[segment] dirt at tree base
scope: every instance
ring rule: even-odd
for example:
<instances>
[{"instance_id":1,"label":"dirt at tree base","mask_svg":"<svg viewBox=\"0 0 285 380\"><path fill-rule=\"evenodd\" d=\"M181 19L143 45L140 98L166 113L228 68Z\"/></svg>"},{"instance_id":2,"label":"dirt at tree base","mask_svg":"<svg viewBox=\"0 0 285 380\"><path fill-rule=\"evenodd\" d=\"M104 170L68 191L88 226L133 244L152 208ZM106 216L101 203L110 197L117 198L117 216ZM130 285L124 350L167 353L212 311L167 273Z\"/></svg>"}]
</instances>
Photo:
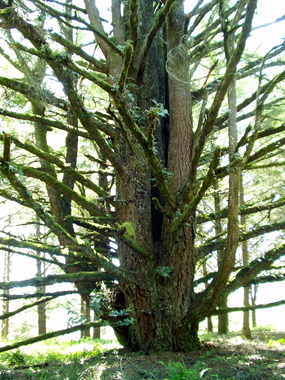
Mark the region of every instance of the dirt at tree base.
<instances>
[{"instance_id":1,"label":"dirt at tree base","mask_svg":"<svg viewBox=\"0 0 285 380\"><path fill-rule=\"evenodd\" d=\"M181 362L187 370L193 368L193 374L197 373L197 379L200 378L207 380L214 379L219 380L251 380L270 379L278 380L285 379L285 332L268 335L254 333L254 340L245 340L239 336L229 337L227 336L219 337L209 342L205 341L201 351L189 353L166 353L146 355L130 353L119 351L117 355L112 354L101 358L101 361L94 366L89 368L87 372L88 376L81 379L108 380L128 380L155 379L159 380L170 379L168 363L174 363ZM189 371L189 376L185 380L193 380ZM184 379L182 371L181 372L181 376L176 379ZM177 375L179 372L180 367L177 367Z\"/></svg>"},{"instance_id":2,"label":"dirt at tree base","mask_svg":"<svg viewBox=\"0 0 285 380\"><path fill-rule=\"evenodd\" d=\"M206 335L202 340L203 345L200 351L189 353L158 353L146 355L139 353L130 353L123 349L118 349L107 351L100 355L81 360L76 366L72 363L73 368L71 372L73 376L69 379L88 380L172 380L196 380L200 379L209 380L260 380L264 379L277 380L285 379L285 332L262 331L254 332L252 340L243 339L240 335L234 334L227 336L219 336L211 334L208 340ZM20 368L16 368L0 373L0 380L39 380L45 379L44 372L53 373L55 379L66 380L66 377L61 377L62 366L58 363L45 363L45 368L30 368L29 371ZM171 369L177 373L177 377L171 377Z\"/></svg>"}]
</instances>

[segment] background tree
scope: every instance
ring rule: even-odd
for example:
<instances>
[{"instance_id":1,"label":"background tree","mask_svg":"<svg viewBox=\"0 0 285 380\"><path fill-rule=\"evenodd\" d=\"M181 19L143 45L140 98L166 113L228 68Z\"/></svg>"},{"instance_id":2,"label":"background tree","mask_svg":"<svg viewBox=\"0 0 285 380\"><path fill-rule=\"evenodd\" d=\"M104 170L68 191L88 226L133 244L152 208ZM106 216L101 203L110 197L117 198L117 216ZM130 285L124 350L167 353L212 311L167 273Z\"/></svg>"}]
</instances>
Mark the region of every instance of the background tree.
<instances>
[{"instance_id":1,"label":"background tree","mask_svg":"<svg viewBox=\"0 0 285 380\"><path fill-rule=\"evenodd\" d=\"M90 321L90 313L91 311L89 305L88 306L84 300L85 299L81 299L81 313L82 317L84 317L89 323ZM81 331L81 337L90 338L91 334L90 329L86 329Z\"/></svg>"},{"instance_id":2,"label":"background tree","mask_svg":"<svg viewBox=\"0 0 285 380\"><path fill-rule=\"evenodd\" d=\"M45 303L41 303L37 305L38 321L38 334L45 334L46 332L46 321L47 317L46 312L46 305ZM36 276L39 277L44 277L45 275L45 268L43 268L43 267L45 263L39 259L37 259L37 271ZM37 292L40 293L44 294L46 289L45 290L45 286L41 286L37 287Z\"/></svg>"},{"instance_id":3,"label":"background tree","mask_svg":"<svg viewBox=\"0 0 285 380\"><path fill-rule=\"evenodd\" d=\"M47 320L46 309L46 304L44 303L40 303L37 305L38 325L38 333L39 335L44 334L47 332L46 324ZM45 277L46 273L46 262L43 260L41 260L41 253L39 253L39 258L36 259L36 276L40 278ZM42 235L41 236L40 226L40 222L38 219L38 223L36 226L36 235L37 239L41 239ZM38 286L36 289L37 293L41 294L45 294L46 289L44 285L42 286Z\"/></svg>"},{"instance_id":4,"label":"background tree","mask_svg":"<svg viewBox=\"0 0 285 380\"><path fill-rule=\"evenodd\" d=\"M227 312L222 314L218 315L218 334L228 334L229 330L229 320ZM221 210L221 202L219 188L218 190L217 185L214 185L215 192L214 193L214 199L215 213L219 213ZM221 219L217 219L215 222L215 236L221 236L223 233L223 231ZM217 252L218 265L220 264L223 257L223 249L225 248L223 248ZM224 298L222 304L221 302L220 307L227 307L227 298Z\"/></svg>"},{"instance_id":5,"label":"background tree","mask_svg":"<svg viewBox=\"0 0 285 380\"><path fill-rule=\"evenodd\" d=\"M245 52L258 0L225 1L221 0L197 1L190 12L185 16L182 0L150 1L131 0L122 3L118 0L112 0L110 13L104 18L94 0L85 0L81 7L71 1L14 1L12 7L0 0L0 15L3 29L1 54L9 67L8 74L0 77L1 92L5 100L0 114L8 128L2 133L3 153L1 161L1 196L28 209L32 216L36 215L50 232L47 242L23 239L15 232L14 236L1 236L2 248L9 241L11 246L49 254L52 263L60 267L68 276L58 276L45 281L73 281L84 300L88 303L92 291L105 294L101 303L101 319L107 323L112 324L121 343L133 350L192 350L199 347L198 330L199 322L214 313L232 291L247 285L285 253L284 244L270 245L263 250L262 257L241 268L235 268L236 250L239 242L284 229L284 222L260 223L247 232L239 231L239 215L255 215L284 208L284 195L277 200L259 197L249 199L239 208L239 180L241 173L250 171L252 182L258 177L258 165L268 165L268 171L273 170L272 160L283 166L283 90L281 84L285 76L283 57L284 45L275 46L263 57ZM206 289L199 289L199 263L212 259L216 251L222 252L215 272L208 275L211 280ZM221 218L227 225L226 235L212 236L201 244L196 234L201 225L214 224ZM206 204L217 182L227 193L227 202L219 212L210 212ZM21 127L10 131L7 120L14 119L13 124ZM15 284L1 284L2 288L11 288ZM25 284L36 284L38 280L34 279Z\"/></svg>"},{"instance_id":6,"label":"background tree","mask_svg":"<svg viewBox=\"0 0 285 380\"><path fill-rule=\"evenodd\" d=\"M242 332L243 336L244 336L249 339L251 338L250 319L250 313L248 310L243 312L243 323ZM242 242L242 263L244 266L248 265L249 259L249 254L247 241L246 240ZM243 290L244 295L243 303L245 307L251 306L250 305L250 286L245 286ZM244 185L243 183L243 179L241 177L240 184L240 202L241 206L243 205L244 201L244 193L243 189ZM245 231L246 229L246 216L242 215L240 220L241 224L241 229L242 227Z\"/></svg>"},{"instance_id":7,"label":"background tree","mask_svg":"<svg viewBox=\"0 0 285 380\"><path fill-rule=\"evenodd\" d=\"M257 295L258 285L253 285L252 287L251 285L250 293L251 305L253 306L257 305L256 304ZM256 311L254 308L252 311L252 327L257 327L256 312Z\"/></svg>"},{"instance_id":8,"label":"background tree","mask_svg":"<svg viewBox=\"0 0 285 380\"><path fill-rule=\"evenodd\" d=\"M3 280L6 282L10 280L10 270L11 258L11 254L9 251L5 252L4 251L4 255L3 276ZM9 298L8 300L9 293L9 289L3 291L3 293L2 310L3 314L9 313ZM6 339L8 339L9 331L9 318L7 318L2 321L1 330L1 338Z\"/></svg>"}]
</instances>

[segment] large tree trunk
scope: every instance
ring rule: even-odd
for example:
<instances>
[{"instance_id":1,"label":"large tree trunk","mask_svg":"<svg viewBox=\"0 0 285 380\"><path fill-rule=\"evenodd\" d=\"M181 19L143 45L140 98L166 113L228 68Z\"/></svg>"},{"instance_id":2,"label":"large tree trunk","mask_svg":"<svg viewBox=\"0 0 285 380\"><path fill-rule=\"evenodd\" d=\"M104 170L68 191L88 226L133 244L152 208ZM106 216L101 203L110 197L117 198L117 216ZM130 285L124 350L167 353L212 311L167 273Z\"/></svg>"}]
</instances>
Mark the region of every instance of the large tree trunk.
<instances>
[{"instance_id":1,"label":"large tree trunk","mask_svg":"<svg viewBox=\"0 0 285 380\"><path fill-rule=\"evenodd\" d=\"M124 165L123 169L117 177L117 232L120 236L118 254L122 267L134 274L133 279L120 279L120 287L124 297L124 307L128 310L133 322L130 326L121 326L115 330L120 341L129 348L147 351L152 350L184 351L197 349L200 345L198 337L198 326L200 321L211 314L219 300L219 296L226 284L233 268L238 238L238 169L230 173L229 205L230 209L228 244L219 266L219 273L197 302L194 298L194 278L196 259L194 244L196 239L194 231L196 207L186 209L197 195L197 187L194 182L197 177L197 162L199 154L195 150L195 137L203 143L207 131L201 132L201 137L195 136L193 130L188 48L183 36L185 31L185 18L183 10L183 1L174 2L168 15L165 34L167 55L164 55L165 71L165 78L159 78L155 73L153 66L162 67L157 55L150 55L152 64L147 61L143 77L139 77L140 85L137 91L132 90L138 106L139 132L134 125L128 125L128 116L124 117L127 131L135 131L127 137L116 142ZM153 105L151 99L159 99L169 111L169 136L163 136L163 128L156 128L157 147L161 162L166 163L168 190L165 190L154 173L150 172L148 163L142 150L145 143L139 144L133 137L133 133L140 138L140 130L148 137L148 148L152 149L152 134L155 127L161 126L161 122L156 124L151 117L150 109ZM236 120L235 83L233 82L229 98L231 113L229 122L230 160L233 159L236 143ZM153 6L145 2L139 2L146 17L144 27L149 22L147 8ZM152 206L153 189L157 186L164 194L155 195L156 200ZM119 96L114 99L123 116L126 111L121 105ZM135 77L136 70L135 61L129 72ZM166 84L164 95L159 81ZM186 210L187 215L182 223L180 217ZM151 49L160 48L157 40ZM213 170L209 170L208 178L213 175ZM143 25L140 36L145 32ZM125 109L129 105L125 102Z\"/></svg>"},{"instance_id":2,"label":"large tree trunk","mask_svg":"<svg viewBox=\"0 0 285 380\"><path fill-rule=\"evenodd\" d=\"M133 283L121 281L120 286L125 298L125 304L135 322L128 327L115 329L123 344L133 349L175 351L192 350L199 347L198 330L199 319L190 317L190 308L193 296L193 281L195 265L195 253L194 246L195 236L193 226L189 224L179 229L173 228L175 217L174 209L157 210L151 200L156 187L147 164L143 158L139 159L123 147L126 142L120 142L120 152L129 152L124 158L124 171L117 180L117 189L119 205L117 213L120 224L131 222L136 236L136 244L143 248L146 252L136 252L135 248L126 243L119 243L118 255L122 266L127 270L131 270L136 274ZM164 86L166 79L156 76L153 65L157 67L163 64L163 55L159 61L155 51L162 48L157 40L151 53L152 65L147 65L137 96L141 112L153 106L151 99L160 99L170 109L169 143L163 127L165 120L161 120L155 134L162 163L168 159L168 169L170 173L170 190L174 196L182 191L188 179L192 140L191 99L187 59L181 61L179 55L180 66L175 75L168 78L168 85ZM177 4L168 21L170 26L167 35L169 52L179 43L182 53L188 54L180 43L184 25L182 2ZM173 206L178 210L183 203L182 194L177 197L177 204ZM146 135L151 127L149 118L144 125ZM194 225L195 214L190 219ZM168 87L169 100L166 94L166 87ZM161 199L160 195L156 193L156 198ZM134 149L142 149L134 145ZM176 63L170 62L170 66Z\"/></svg>"},{"instance_id":3,"label":"large tree trunk","mask_svg":"<svg viewBox=\"0 0 285 380\"><path fill-rule=\"evenodd\" d=\"M150 259L147 272L145 264L140 275L136 277L138 282L133 284L127 283L122 285L122 289L125 297L126 305L131 311L131 315L134 319L134 323L128 327L127 343L124 339L124 345L132 349L146 350L181 351L197 349L199 347L198 330L198 320L191 320L189 314L189 305L191 302L192 291L191 282L188 281L192 266L189 247L185 246L185 240L181 239L176 245L171 245L167 250L162 253L160 263L154 263ZM139 258L132 269L139 269ZM178 270L181 266L185 267L185 271ZM138 286L139 282L144 286Z\"/></svg>"}]
</instances>

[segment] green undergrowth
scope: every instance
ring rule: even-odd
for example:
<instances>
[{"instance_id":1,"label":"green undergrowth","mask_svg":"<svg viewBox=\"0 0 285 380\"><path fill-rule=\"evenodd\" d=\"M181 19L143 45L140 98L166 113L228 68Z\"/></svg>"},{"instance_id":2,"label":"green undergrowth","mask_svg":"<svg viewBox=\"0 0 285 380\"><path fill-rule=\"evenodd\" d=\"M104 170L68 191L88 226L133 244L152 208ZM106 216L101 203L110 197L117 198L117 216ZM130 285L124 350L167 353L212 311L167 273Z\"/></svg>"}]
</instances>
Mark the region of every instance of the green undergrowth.
<instances>
[{"instance_id":1,"label":"green undergrowth","mask_svg":"<svg viewBox=\"0 0 285 380\"><path fill-rule=\"evenodd\" d=\"M189 368L187 368L185 364L182 362L169 362L166 366L162 361L162 363L166 368L168 371L168 377L163 379L166 380L199 380L204 377L208 371L207 364L203 362L199 361L197 361L194 365ZM218 376L214 378L217 380L220 378Z\"/></svg>"},{"instance_id":2,"label":"green undergrowth","mask_svg":"<svg viewBox=\"0 0 285 380\"><path fill-rule=\"evenodd\" d=\"M118 345L116 341L100 340L80 339L80 341L63 341L55 338L47 341L18 349L5 352L0 354L0 380L12 379L47 380L78 380L81 374L88 366L88 362L96 363L105 351L114 349Z\"/></svg>"}]
</instances>

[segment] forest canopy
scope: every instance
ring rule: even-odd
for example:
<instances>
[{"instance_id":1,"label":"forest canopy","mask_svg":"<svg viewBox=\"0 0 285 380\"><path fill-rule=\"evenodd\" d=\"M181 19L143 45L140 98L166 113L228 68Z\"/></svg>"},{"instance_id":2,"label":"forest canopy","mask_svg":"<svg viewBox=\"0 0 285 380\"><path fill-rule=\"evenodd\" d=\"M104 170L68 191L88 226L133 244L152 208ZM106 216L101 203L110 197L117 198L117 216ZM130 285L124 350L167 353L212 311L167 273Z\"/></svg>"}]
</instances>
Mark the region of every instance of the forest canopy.
<instances>
[{"instance_id":1,"label":"forest canopy","mask_svg":"<svg viewBox=\"0 0 285 380\"><path fill-rule=\"evenodd\" d=\"M255 284L285 279L281 258L285 255L284 233L284 110L285 46L281 37L265 50L252 49L251 35L257 27L264 32L266 26L255 22L260 7L258 0L198 0L194 2L174 1L112 0L104 12L99 0L0 1L0 39L1 148L0 179L1 215L0 250L2 256L9 253L28 256L59 268L62 274L18 282L0 282L2 291L19 287L71 282L87 304L96 300L97 323L113 326L120 342L131 350L156 351L189 351L199 348L198 327L201 321L226 307L227 296L237 289ZM48 301L57 295L35 293L35 299ZM284 15L274 22L283 22Z\"/></svg>"}]
</instances>

